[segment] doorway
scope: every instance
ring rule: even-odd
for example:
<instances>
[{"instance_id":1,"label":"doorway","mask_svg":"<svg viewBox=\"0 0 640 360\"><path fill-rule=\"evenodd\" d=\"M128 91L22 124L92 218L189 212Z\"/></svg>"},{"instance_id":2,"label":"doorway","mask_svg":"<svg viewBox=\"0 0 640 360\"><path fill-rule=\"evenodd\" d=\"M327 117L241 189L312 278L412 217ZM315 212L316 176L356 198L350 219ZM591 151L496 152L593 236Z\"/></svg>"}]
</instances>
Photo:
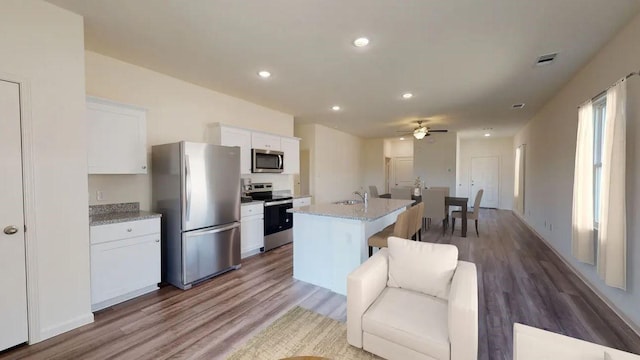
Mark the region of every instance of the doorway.
<instances>
[{"instance_id":1,"label":"doorway","mask_svg":"<svg viewBox=\"0 0 640 360\"><path fill-rule=\"evenodd\" d=\"M413 157L395 157L393 160L393 183L394 187L410 187L414 185L413 168Z\"/></svg>"},{"instance_id":2,"label":"doorway","mask_svg":"<svg viewBox=\"0 0 640 360\"><path fill-rule=\"evenodd\" d=\"M2 180L3 185L0 189L0 267L2 271L0 278L0 286L3 290L3 295L0 299L0 351L5 349L26 342L28 338L26 264L24 206L22 159L22 143L20 97L20 87L18 83L0 80L0 166L3 170Z\"/></svg>"},{"instance_id":3,"label":"doorway","mask_svg":"<svg viewBox=\"0 0 640 360\"><path fill-rule=\"evenodd\" d=\"M498 208L499 204L500 170L499 166L500 162L500 158L497 156L491 156L489 157L472 157L471 164L471 168L470 195L469 200L472 206L478 189L484 189L484 191L480 206L487 208Z\"/></svg>"}]
</instances>

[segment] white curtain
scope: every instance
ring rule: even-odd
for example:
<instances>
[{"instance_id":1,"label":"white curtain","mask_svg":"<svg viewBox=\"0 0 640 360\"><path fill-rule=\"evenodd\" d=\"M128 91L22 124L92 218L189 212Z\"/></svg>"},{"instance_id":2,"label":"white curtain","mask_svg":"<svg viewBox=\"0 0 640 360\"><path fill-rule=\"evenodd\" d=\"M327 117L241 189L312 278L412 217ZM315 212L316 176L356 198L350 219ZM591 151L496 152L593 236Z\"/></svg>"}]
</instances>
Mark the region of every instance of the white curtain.
<instances>
[{"instance_id":1,"label":"white curtain","mask_svg":"<svg viewBox=\"0 0 640 360\"><path fill-rule=\"evenodd\" d=\"M626 103L627 91L626 80L623 79L607 91L605 126L603 137L602 158L602 179L600 197L600 205L598 237L598 272L607 285L619 288L626 289L626 251L626 185L625 181L626 171Z\"/></svg>"},{"instance_id":2,"label":"white curtain","mask_svg":"<svg viewBox=\"0 0 640 360\"><path fill-rule=\"evenodd\" d=\"M579 261L594 264L595 260L594 248L595 242L593 229L594 227L594 210L593 177L594 161L593 157L594 149L594 132L593 103L590 101L579 108L579 117L576 148L574 180L573 197L572 226L572 253Z\"/></svg>"}]
</instances>

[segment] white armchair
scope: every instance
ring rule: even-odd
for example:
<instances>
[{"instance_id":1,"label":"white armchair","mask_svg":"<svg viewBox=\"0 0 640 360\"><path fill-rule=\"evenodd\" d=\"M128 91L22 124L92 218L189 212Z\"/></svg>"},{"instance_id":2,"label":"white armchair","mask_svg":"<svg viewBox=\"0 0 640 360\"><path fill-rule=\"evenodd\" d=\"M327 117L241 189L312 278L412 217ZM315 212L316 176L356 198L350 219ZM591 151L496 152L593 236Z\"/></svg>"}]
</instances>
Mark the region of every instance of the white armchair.
<instances>
[{"instance_id":1,"label":"white armchair","mask_svg":"<svg viewBox=\"0 0 640 360\"><path fill-rule=\"evenodd\" d=\"M387 359L402 359L477 360L478 332L478 310L477 277L475 264L457 260L457 248L452 245L422 243L389 237L389 249L382 249L370 258L348 276L347 291L347 339L350 344ZM411 290L412 282L420 287L429 281L441 284L427 289ZM437 260L454 256L453 262ZM398 251L398 247L403 247L406 252ZM434 296L425 293L434 290ZM423 260L417 264L416 256ZM390 263L393 268L390 280ZM434 279L424 279L425 275ZM402 275L407 279L403 282Z\"/></svg>"}]
</instances>

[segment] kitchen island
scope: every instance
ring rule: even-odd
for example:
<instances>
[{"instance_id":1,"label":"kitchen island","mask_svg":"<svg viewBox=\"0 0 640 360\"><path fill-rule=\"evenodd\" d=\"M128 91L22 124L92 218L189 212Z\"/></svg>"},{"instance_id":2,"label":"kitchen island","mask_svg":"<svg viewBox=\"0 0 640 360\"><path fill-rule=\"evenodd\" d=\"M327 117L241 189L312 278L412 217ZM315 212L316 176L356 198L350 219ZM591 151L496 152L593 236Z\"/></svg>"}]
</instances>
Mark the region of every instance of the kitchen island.
<instances>
[{"instance_id":1,"label":"kitchen island","mask_svg":"<svg viewBox=\"0 0 640 360\"><path fill-rule=\"evenodd\" d=\"M415 202L411 200L405 200L373 198L369 200L367 207L361 202L350 204L335 203L311 205L287 210L293 213L293 254L294 278L306 282L329 289L335 292L346 295L347 275L368 258L367 238L395 222L398 214Z\"/></svg>"}]
</instances>

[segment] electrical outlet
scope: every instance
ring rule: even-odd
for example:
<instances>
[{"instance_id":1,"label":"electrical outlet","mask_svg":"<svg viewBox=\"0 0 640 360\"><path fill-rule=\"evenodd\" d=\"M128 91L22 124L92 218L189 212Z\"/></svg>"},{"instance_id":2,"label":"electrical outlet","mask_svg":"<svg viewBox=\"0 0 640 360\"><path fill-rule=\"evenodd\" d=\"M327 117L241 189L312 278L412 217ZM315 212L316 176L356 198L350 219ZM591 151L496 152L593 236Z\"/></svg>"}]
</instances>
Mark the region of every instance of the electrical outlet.
<instances>
[{"instance_id":1,"label":"electrical outlet","mask_svg":"<svg viewBox=\"0 0 640 360\"><path fill-rule=\"evenodd\" d=\"M103 191L99 190L97 190L96 193L96 200L98 201L102 201L104 200L104 196Z\"/></svg>"}]
</instances>

